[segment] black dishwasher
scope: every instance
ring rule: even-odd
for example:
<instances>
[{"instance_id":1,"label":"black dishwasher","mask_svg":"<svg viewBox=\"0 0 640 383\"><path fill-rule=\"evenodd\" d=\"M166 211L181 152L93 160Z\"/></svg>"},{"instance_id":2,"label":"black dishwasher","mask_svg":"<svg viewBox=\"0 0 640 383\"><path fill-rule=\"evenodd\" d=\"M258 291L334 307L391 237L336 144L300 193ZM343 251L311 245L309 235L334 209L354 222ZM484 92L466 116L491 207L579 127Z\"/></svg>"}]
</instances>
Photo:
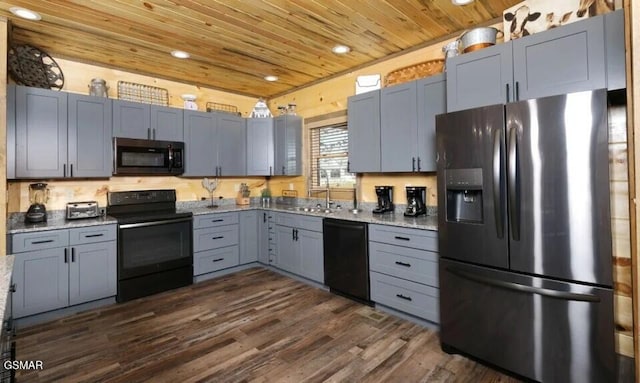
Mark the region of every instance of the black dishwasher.
<instances>
[{"instance_id":1,"label":"black dishwasher","mask_svg":"<svg viewBox=\"0 0 640 383\"><path fill-rule=\"evenodd\" d=\"M324 267L325 283L332 292L349 297L364 303L370 304L368 238L367 223L329 218L324 218L323 225Z\"/></svg>"}]
</instances>

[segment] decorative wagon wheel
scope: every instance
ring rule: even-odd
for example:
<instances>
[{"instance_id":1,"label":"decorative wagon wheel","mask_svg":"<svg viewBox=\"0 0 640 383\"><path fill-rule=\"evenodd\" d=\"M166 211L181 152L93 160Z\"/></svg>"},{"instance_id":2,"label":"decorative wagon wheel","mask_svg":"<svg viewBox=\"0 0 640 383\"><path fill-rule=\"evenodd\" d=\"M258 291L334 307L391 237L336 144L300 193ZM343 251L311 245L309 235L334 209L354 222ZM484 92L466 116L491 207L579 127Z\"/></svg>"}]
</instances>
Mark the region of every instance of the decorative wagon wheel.
<instances>
[{"instance_id":1,"label":"decorative wagon wheel","mask_svg":"<svg viewBox=\"0 0 640 383\"><path fill-rule=\"evenodd\" d=\"M35 87L62 90L64 83L64 77L60 68L53 58L46 53L37 48L27 45L12 46L8 53L8 62L9 72L12 78L20 85Z\"/></svg>"}]
</instances>

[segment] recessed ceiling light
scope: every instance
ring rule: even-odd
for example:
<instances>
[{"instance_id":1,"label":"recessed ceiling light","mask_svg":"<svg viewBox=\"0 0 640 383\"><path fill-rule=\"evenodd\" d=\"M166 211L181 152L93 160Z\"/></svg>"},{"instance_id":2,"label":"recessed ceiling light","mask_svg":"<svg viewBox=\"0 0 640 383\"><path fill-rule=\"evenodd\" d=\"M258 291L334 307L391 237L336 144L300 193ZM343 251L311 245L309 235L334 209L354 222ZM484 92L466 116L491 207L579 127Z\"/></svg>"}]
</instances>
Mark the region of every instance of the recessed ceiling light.
<instances>
[{"instance_id":1,"label":"recessed ceiling light","mask_svg":"<svg viewBox=\"0 0 640 383\"><path fill-rule=\"evenodd\" d=\"M459 5L457 6L466 5L471 3L475 0L451 0L454 5Z\"/></svg>"},{"instance_id":2,"label":"recessed ceiling light","mask_svg":"<svg viewBox=\"0 0 640 383\"><path fill-rule=\"evenodd\" d=\"M332 52L336 53L337 54L345 54L351 51L351 48L345 45L337 45L332 48Z\"/></svg>"},{"instance_id":3,"label":"recessed ceiling light","mask_svg":"<svg viewBox=\"0 0 640 383\"><path fill-rule=\"evenodd\" d=\"M175 50L171 52L171 55L176 58L185 59L190 57L190 54L184 51L179 50Z\"/></svg>"},{"instance_id":4,"label":"recessed ceiling light","mask_svg":"<svg viewBox=\"0 0 640 383\"><path fill-rule=\"evenodd\" d=\"M20 7L12 7L8 10L15 15L22 18L35 21L41 20L41 15L36 12Z\"/></svg>"},{"instance_id":5,"label":"recessed ceiling light","mask_svg":"<svg viewBox=\"0 0 640 383\"><path fill-rule=\"evenodd\" d=\"M278 80L279 78L277 76L273 75L268 75L263 78L267 81L273 82Z\"/></svg>"}]
</instances>

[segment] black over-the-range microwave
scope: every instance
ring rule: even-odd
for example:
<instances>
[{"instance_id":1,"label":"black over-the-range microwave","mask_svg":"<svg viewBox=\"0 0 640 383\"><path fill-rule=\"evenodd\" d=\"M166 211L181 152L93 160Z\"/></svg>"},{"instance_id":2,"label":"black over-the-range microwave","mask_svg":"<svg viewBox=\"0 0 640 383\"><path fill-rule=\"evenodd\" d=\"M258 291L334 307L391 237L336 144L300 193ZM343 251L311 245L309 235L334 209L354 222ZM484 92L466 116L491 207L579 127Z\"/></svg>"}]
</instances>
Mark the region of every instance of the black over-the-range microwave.
<instances>
[{"instance_id":1,"label":"black over-the-range microwave","mask_svg":"<svg viewBox=\"0 0 640 383\"><path fill-rule=\"evenodd\" d=\"M113 175L178 175L184 173L184 142L164 141L115 137L113 138L114 156L114 160Z\"/></svg>"}]
</instances>

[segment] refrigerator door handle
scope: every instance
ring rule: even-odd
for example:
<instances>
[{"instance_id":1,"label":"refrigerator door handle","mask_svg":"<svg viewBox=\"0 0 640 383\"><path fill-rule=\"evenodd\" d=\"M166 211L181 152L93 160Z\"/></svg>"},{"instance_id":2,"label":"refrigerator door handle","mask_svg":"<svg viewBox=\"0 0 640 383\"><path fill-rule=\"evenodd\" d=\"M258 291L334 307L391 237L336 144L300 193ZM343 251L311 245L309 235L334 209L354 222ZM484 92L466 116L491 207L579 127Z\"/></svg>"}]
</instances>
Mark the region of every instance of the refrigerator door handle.
<instances>
[{"instance_id":1,"label":"refrigerator door handle","mask_svg":"<svg viewBox=\"0 0 640 383\"><path fill-rule=\"evenodd\" d=\"M502 156L501 149L501 130L495 130L493 140L493 199L496 231L497 237L501 239L504 237L504 229L501 192L502 192L500 180L502 172L501 165Z\"/></svg>"},{"instance_id":2,"label":"refrigerator door handle","mask_svg":"<svg viewBox=\"0 0 640 383\"><path fill-rule=\"evenodd\" d=\"M535 294L556 299L577 301L590 302L600 302L600 298L597 296L592 294L576 293L556 290L519 284L520 283L509 282L471 273L467 271L458 269L454 267L447 267L446 270L460 277L480 283L497 287L509 290L513 290L526 293Z\"/></svg>"},{"instance_id":3,"label":"refrigerator door handle","mask_svg":"<svg viewBox=\"0 0 640 383\"><path fill-rule=\"evenodd\" d=\"M519 220L520 216L518 209L518 203L517 178L518 174L517 167L518 158L517 153L517 130L513 126L509 131L508 154L508 188L509 218L511 229L511 235L513 240L518 241L520 240L520 224Z\"/></svg>"}]
</instances>

